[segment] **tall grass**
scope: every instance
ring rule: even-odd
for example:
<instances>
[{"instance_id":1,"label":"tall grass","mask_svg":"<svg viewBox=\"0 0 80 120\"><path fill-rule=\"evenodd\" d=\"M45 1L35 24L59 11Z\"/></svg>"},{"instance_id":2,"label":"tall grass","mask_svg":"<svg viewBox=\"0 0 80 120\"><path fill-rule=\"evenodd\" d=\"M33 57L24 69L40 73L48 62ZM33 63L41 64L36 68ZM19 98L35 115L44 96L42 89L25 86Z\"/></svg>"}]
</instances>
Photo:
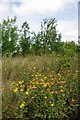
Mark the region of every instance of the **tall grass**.
<instances>
[{"instance_id":1,"label":"tall grass","mask_svg":"<svg viewBox=\"0 0 80 120\"><path fill-rule=\"evenodd\" d=\"M66 91L68 91L66 94L69 100L67 101L70 102L71 100L71 99L75 98L75 103L74 101L70 104L74 106L72 109L71 106L69 106L72 111L76 111L74 109L76 109L77 103L77 82L78 74L77 76L78 70L78 61L76 56L70 57L69 56L65 58L63 56L59 55L53 54L54 55L40 56L29 55L24 58L20 56L21 57L9 58L3 58L2 63L2 71L3 89L3 117L5 118L18 117L17 115L17 111L16 106L18 105L17 100L18 102L18 97L17 99L16 94L11 91L15 87L14 83L17 83L19 81L25 81L26 84L24 85L31 84L29 83L33 80L32 73L33 75L33 72L36 77L38 73L48 77L50 79L48 76L48 74L52 74L51 71L54 71L54 74L52 75L56 76L54 78L60 81L65 80L67 81ZM72 118L73 112L70 111L70 113L65 113ZM34 72L34 68L36 68L36 72ZM18 113L21 114L23 117L23 113ZM62 115L63 113L60 114L63 116L65 116L66 115ZM24 96L22 96L22 97L24 100ZM48 82L50 81L48 80L47 80ZM60 116L56 117L59 118L59 117ZM35 78L38 79L40 78ZM27 90L27 85L26 88ZM51 117L52 119L52 114ZM69 89L70 91L69 93ZM20 115L19 117L21 117ZM62 76L59 76L60 75ZM61 100L61 97L60 98ZM64 103L64 100L63 101ZM29 114L30 116L30 113ZM48 114L49 116L49 113ZM46 117L46 114L45 115ZM71 113L71 116L70 115ZM43 117L44 119L44 116Z\"/></svg>"}]
</instances>

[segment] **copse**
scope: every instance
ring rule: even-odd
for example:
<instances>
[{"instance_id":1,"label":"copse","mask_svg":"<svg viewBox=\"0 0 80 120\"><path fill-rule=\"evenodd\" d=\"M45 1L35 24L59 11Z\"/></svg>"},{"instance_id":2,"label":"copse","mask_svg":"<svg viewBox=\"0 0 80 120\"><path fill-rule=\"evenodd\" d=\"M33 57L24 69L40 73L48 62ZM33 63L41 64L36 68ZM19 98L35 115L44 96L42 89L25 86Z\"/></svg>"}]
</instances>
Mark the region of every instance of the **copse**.
<instances>
[{"instance_id":1,"label":"copse","mask_svg":"<svg viewBox=\"0 0 80 120\"><path fill-rule=\"evenodd\" d=\"M16 53L16 55L21 55L26 56L27 54L31 54L40 55L45 54L45 55L55 52L56 54L60 53L64 54L65 49L67 49L66 45L67 46L70 46L72 47L69 47L69 49L73 49L74 48L71 45L67 45L71 43L69 43L65 44L67 43L61 41L61 33L59 33L56 27L57 27L57 22L55 18L49 19L43 19L43 21L41 23L41 27L39 31L37 33L33 32L33 34L31 33L29 25L26 20L24 23L23 21L23 23L20 30L19 29L16 25L16 23L17 17L15 17L12 19L11 20L8 16L7 20L3 20L1 24L0 22L0 35L2 39L2 43L1 41L0 44L2 48L2 55L5 56L5 55L9 56L11 54L13 57ZM75 42L74 45L72 44L74 46L76 46Z\"/></svg>"},{"instance_id":2,"label":"copse","mask_svg":"<svg viewBox=\"0 0 80 120\"><path fill-rule=\"evenodd\" d=\"M57 24L55 23L58 22L54 19L56 18L52 19L43 19L43 22L41 22L41 27L40 31L36 34L35 33L33 38L35 43L33 44L32 49L34 48L36 54L40 53L45 54L52 53L54 50L54 52L58 52L59 50L59 46L61 42L61 34L58 34L58 32L56 28Z\"/></svg>"}]
</instances>

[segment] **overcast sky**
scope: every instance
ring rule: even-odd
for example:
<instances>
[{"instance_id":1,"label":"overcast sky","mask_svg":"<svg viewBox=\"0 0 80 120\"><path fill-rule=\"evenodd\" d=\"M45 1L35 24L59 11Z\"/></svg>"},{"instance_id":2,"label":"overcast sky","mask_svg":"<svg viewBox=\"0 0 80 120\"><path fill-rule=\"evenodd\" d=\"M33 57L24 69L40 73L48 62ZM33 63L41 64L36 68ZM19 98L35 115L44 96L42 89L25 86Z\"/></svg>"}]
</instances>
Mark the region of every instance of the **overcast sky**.
<instances>
[{"instance_id":1,"label":"overcast sky","mask_svg":"<svg viewBox=\"0 0 80 120\"><path fill-rule=\"evenodd\" d=\"M62 41L69 41L74 40L76 43L78 40L78 1L80 0L0 0L0 22L4 19L6 19L8 15L9 16L12 18L13 16L17 16L17 25L20 26L21 26L24 21L26 21L28 22L31 29L31 31L39 31L40 29L40 25L41 21L45 18L55 18L57 21L57 25L58 23L57 29L62 35Z\"/></svg>"}]
</instances>

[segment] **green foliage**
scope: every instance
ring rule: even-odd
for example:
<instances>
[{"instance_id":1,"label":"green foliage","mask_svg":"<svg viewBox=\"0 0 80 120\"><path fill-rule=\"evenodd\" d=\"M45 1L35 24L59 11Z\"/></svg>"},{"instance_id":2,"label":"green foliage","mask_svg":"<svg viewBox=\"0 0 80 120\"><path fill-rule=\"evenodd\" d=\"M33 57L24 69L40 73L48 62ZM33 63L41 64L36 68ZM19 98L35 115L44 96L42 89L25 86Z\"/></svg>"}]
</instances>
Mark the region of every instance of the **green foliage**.
<instances>
[{"instance_id":1,"label":"green foliage","mask_svg":"<svg viewBox=\"0 0 80 120\"><path fill-rule=\"evenodd\" d=\"M41 21L41 26L40 31L36 33L34 31L33 34L30 32L29 23L28 25L27 21L23 23L20 30L18 28L16 25L16 17L15 17L12 19L11 20L8 16L7 20L3 20L3 21L0 25L0 36L2 41L0 43L0 47L2 43L2 55L4 56L8 55L7 56L11 55L13 56L18 55L20 54L24 56L31 53L32 54L38 55L45 54L45 55L50 54L54 52L57 54L62 54L62 55L70 53L73 54L71 55L75 54L75 50L77 52L79 52L79 45L76 45L75 42L71 41L72 42L61 42L61 34L59 34L57 28L56 30L57 24L57 20L56 22L55 18L49 19L43 19L42 23Z\"/></svg>"},{"instance_id":2,"label":"green foliage","mask_svg":"<svg viewBox=\"0 0 80 120\"><path fill-rule=\"evenodd\" d=\"M61 34L59 34L57 33L56 26L57 26L55 18L54 19L50 19L50 20L49 19L45 19L43 20L43 23L41 23L41 36L42 36L42 43L43 43L44 52L47 53L47 51L46 51L46 47L48 50L51 50L53 52L53 51L57 51L57 48L59 47L59 44L61 42ZM58 46L58 47L57 47Z\"/></svg>"},{"instance_id":3,"label":"green foliage","mask_svg":"<svg viewBox=\"0 0 80 120\"><path fill-rule=\"evenodd\" d=\"M16 51L16 47L18 46L16 46L18 38L17 29L16 24L15 26L16 21L16 17L13 18L15 19L9 19L9 18L8 16L7 20L3 20L1 27L2 35L2 54L5 55L5 54L9 55L11 52L12 54Z\"/></svg>"},{"instance_id":4,"label":"green foliage","mask_svg":"<svg viewBox=\"0 0 80 120\"><path fill-rule=\"evenodd\" d=\"M30 38L30 34L29 36L30 31L29 30L29 26L27 22L24 22L22 26L21 33L20 44L22 51L21 50L22 55L28 54L29 53L30 45L30 40L29 42Z\"/></svg>"},{"instance_id":5,"label":"green foliage","mask_svg":"<svg viewBox=\"0 0 80 120\"><path fill-rule=\"evenodd\" d=\"M40 33L38 32L37 36L34 32L33 35L32 40L31 51L31 52L36 55L40 55L41 51L42 53L42 48L41 39L42 41Z\"/></svg>"},{"instance_id":6,"label":"green foliage","mask_svg":"<svg viewBox=\"0 0 80 120\"><path fill-rule=\"evenodd\" d=\"M50 53L54 51L57 52L59 51L59 47L61 42L61 34L58 34L56 28L57 24L56 26L56 20L54 19L44 19L42 23L41 21L41 29L39 33L38 31L38 34L34 36L34 43L32 47L33 48L34 46L35 50L35 53L37 51L39 55L40 53L45 54Z\"/></svg>"}]
</instances>

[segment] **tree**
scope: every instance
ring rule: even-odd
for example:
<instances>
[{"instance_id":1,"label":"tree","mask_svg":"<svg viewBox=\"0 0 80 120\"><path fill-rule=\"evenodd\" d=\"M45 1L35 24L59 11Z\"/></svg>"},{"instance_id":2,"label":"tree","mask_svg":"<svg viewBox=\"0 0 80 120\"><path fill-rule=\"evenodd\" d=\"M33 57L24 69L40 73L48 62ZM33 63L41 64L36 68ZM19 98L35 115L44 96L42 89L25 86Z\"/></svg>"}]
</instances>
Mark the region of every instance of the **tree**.
<instances>
[{"instance_id":1,"label":"tree","mask_svg":"<svg viewBox=\"0 0 80 120\"><path fill-rule=\"evenodd\" d=\"M9 19L9 18L8 16L7 20L3 20L2 25L2 55L8 54L6 55L8 55L12 53L13 55L14 53L17 49L17 43L18 37L17 28L15 24L16 22L16 17L12 18L14 19Z\"/></svg>"},{"instance_id":2,"label":"tree","mask_svg":"<svg viewBox=\"0 0 80 120\"><path fill-rule=\"evenodd\" d=\"M21 33L20 43L21 51L22 55L25 55L29 53L30 51L30 33L29 28L30 30L28 23L26 22L24 22L22 26Z\"/></svg>"},{"instance_id":3,"label":"tree","mask_svg":"<svg viewBox=\"0 0 80 120\"><path fill-rule=\"evenodd\" d=\"M58 22L54 19L56 18L52 19L44 19L42 23L41 24L41 31L40 36L41 34L40 38L41 36L42 49L43 47L44 54L47 54L49 50L50 51L52 52L55 51L57 52L59 50L59 46L61 42L61 34L58 34L58 31L56 29L57 24L55 23Z\"/></svg>"},{"instance_id":4,"label":"tree","mask_svg":"<svg viewBox=\"0 0 80 120\"><path fill-rule=\"evenodd\" d=\"M39 31L36 35L34 31L33 35L32 40L31 44L32 42L31 48L31 52L36 55L40 55L41 53L41 47L42 49L41 40L41 36Z\"/></svg>"},{"instance_id":5,"label":"tree","mask_svg":"<svg viewBox=\"0 0 80 120\"><path fill-rule=\"evenodd\" d=\"M34 44L32 46L33 51L35 51L35 54L45 54L45 55L54 51L57 52L60 50L61 38L61 34L58 34L58 30L57 32L56 27L57 26L55 18L53 19L44 19L42 23L41 21L41 29L36 35L35 33L32 39L34 40Z\"/></svg>"}]
</instances>

